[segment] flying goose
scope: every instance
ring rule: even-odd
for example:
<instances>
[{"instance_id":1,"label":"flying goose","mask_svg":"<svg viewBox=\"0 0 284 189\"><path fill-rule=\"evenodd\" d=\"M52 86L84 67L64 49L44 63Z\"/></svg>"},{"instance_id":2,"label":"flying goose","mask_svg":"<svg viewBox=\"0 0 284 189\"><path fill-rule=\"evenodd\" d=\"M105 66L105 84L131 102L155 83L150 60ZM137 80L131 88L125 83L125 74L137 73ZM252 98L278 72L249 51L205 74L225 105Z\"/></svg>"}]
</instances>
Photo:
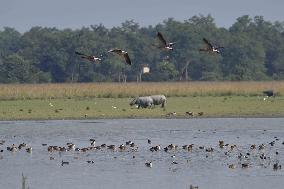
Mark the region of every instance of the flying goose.
<instances>
[{"instance_id":1,"label":"flying goose","mask_svg":"<svg viewBox=\"0 0 284 189\"><path fill-rule=\"evenodd\" d=\"M199 49L199 51L203 51L211 53L218 53L219 55L220 51L219 49L223 48L225 47L213 46L207 39L203 38L204 43L207 45L207 48L201 49Z\"/></svg>"},{"instance_id":2,"label":"flying goose","mask_svg":"<svg viewBox=\"0 0 284 189\"><path fill-rule=\"evenodd\" d=\"M97 56L87 55L77 51L75 51L76 54L81 56L82 59L86 59L93 62L101 61L101 58L95 57Z\"/></svg>"},{"instance_id":3,"label":"flying goose","mask_svg":"<svg viewBox=\"0 0 284 189\"><path fill-rule=\"evenodd\" d=\"M157 34L158 39L159 39L163 46L158 47L161 48L162 48L166 50L173 50L173 47L175 43L173 42L167 42L163 36L159 31Z\"/></svg>"},{"instance_id":4,"label":"flying goose","mask_svg":"<svg viewBox=\"0 0 284 189\"><path fill-rule=\"evenodd\" d=\"M131 61L127 52L123 50L116 48L114 49L112 49L107 52L111 53L109 52L114 53L115 53L123 57L128 65L131 65Z\"/></svg>"}]
</instances>

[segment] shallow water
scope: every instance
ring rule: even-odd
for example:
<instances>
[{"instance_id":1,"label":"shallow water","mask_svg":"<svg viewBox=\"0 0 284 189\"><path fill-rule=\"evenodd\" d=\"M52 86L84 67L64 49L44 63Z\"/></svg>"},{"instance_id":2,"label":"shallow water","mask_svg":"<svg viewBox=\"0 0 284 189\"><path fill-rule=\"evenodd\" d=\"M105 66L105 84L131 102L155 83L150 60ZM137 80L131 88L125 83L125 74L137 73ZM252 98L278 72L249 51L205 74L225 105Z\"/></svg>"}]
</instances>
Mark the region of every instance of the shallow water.
<instances>
[{"instance_id":1,"label":"shallow water","mask_svg":"<svg viewBox=\"0 0 284 189\"><path fill-rule=\"evenodd\" d=\"M21 188L21 173L28 177L27 184L30 188L53 189L101 188L120 189L129 188L136 189L161 188L165 189L180 188L189 189L190 185L198 186L203 189L229 189L252 188L264 189L271 188L282 188L284 181L283 169L273 170L273 163L283 164L284 158L284 118L248 118L244 119L238 118L222 118L220 119L134 119L101 120L35 121L22 121L0 122L0 140L6 141L0 148L4 150L0 155L0 188ZM95 138L97 146L103 143L119 145L129 140L133 141L138 147L137 151L128 150L121 152L104 149L85 152L68 151L64 152L48 152L46 147L41 144L64 146L70 141L80 148L90 146L89 138ZM18 145L23 142L34 149L31 155L23 149L16 152L7 151L6 147L14 144ZM229 144L236 144L237 148L230 151L227 147L220 149L218 140L222 140ZM178 145L178 149L164 153L163 148L172 143ZM265 144L266 148L262 150L250 150L251 144ZM191 153L182 149L181 145L194 143L194 148ZM149 147L161 144L162 151L150 152ZM214 152L206 152L204 148L199 150L199 146L214 147ZM153 161L153 167L149 168L145 166L145 161ZM251 153L247 158L238 158L240 153L244 154ZM267 159L262 161L259 157L262 153L266 155ZM241 163L248 163L249 168L242 168ZM61 160L68 161L69 165L61 165ZM228 164L234 164L237 168L229 169ZM146 142L148 138L152 140L151 145ZM275 140L274 146L268 144ZM87 163L88 159L95 163ZM172 164L173 160L179 164ZM175 158L170 157L175 154ZM51 156L55 160L50 160Z\"/></svg>"}]
</instances>

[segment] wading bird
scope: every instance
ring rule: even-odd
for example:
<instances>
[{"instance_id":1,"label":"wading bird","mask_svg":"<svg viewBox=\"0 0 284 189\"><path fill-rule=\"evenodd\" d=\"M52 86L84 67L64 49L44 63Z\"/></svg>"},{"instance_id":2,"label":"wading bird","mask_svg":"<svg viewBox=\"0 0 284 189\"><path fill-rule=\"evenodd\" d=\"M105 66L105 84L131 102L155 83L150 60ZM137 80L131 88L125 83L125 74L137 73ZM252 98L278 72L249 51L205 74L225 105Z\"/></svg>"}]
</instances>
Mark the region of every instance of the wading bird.
<instances>
[{"instance_id":1,"label":"wading bird","mask_svg":"<svg viewBox=\"0 0 284 189\"><path fill-rule=\"evenodd\" d=\"M173 50L173 47L175 43L173 42L167 42L163 36L159 31L157 34L158 39L159 39L162 45L163 46L160 46L158 47L166 50Z\"/></svg>"},{"instance_id":2,"label":"wading bird","mask_svg":"<svg viewBox=\"0 0 284 189\"><path fill-rule=\"evenodd\" d=\"M218 53L219 55L220 51L219 49L224 48L225 47L213 46L207 39L203 38L204 43L207 45L207 48L199 49L199 51L203 51L211 53Z\"/></svg>"},{"instance_id":3,"label":"wading bird","mask_svg":"<svg viewBox=\"0 0 284 189\"><path fill-rule=\"evenodd\" d=\"M76 54L81 56L82 59L84 59L94 62L101 61L102 59L95 56L89 55L88 55L75 51Z\"/></svg>"},{"instance_id":4,"label":"wading bird","mask_svg":"<svg viewBox=\"0 0 284 189\"><path fill-rule=\"evenodd\" d=\"M114 53L115 53L123 57L128 65L131 65L131 61L127 52L123 50L115 48L116 49L112 49L107 52L111 53L109 52Z\"/></svg>"}]
</instances>

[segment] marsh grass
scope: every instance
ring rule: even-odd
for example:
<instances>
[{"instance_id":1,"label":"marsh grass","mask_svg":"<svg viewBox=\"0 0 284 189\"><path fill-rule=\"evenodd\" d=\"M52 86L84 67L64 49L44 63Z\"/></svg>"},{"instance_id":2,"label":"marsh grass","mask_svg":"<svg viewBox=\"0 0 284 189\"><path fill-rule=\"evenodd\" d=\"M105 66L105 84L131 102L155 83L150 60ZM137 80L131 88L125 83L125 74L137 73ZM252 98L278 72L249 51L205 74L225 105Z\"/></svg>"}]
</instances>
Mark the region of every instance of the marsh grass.
<instances>
[{"instance_id":1,"label":"marsh grass","mask_svg":"<svg viewBox=\"0 0 284 189\"><path fill-rule=\"evenodd\" d=\"M273 89L279 97L284 94L284 81L271 81L269 82L169 82L147 83L92 83L70 84L4 84L0 85L0 100L15 100L22 99L20 100L36 99L79 98L123 98L156 94L164 94L168 97L185 97L208 96L256 96L261 95L263 90Z\"/></svg>"}]
</instances>

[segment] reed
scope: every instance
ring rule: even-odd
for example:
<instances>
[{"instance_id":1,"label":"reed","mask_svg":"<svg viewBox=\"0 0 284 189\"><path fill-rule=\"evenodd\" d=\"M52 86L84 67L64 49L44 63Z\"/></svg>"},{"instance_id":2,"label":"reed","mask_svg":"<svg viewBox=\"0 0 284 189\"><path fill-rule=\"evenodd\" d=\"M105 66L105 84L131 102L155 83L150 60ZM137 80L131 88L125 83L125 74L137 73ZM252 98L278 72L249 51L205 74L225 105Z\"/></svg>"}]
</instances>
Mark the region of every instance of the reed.
<instances>
[{"instance_id":1,"label":"reed","mask_svg":"<svg viewBox=\"0 0 284 189\"><path fill-rule=\"evenodd\" d=\"M91 98L95 97L102 98L121 98L157 94L164 94L168 97L179 97L202 96L254 96L261 95L263 90L267 90L270 89L275 91L279 97L284 94L284 81L271 81L267 82L173 82L125 83L91 83L69 84L0 84L0 100L15 100L38 99L76 98Z\"/></svg>"}]
</instances>

